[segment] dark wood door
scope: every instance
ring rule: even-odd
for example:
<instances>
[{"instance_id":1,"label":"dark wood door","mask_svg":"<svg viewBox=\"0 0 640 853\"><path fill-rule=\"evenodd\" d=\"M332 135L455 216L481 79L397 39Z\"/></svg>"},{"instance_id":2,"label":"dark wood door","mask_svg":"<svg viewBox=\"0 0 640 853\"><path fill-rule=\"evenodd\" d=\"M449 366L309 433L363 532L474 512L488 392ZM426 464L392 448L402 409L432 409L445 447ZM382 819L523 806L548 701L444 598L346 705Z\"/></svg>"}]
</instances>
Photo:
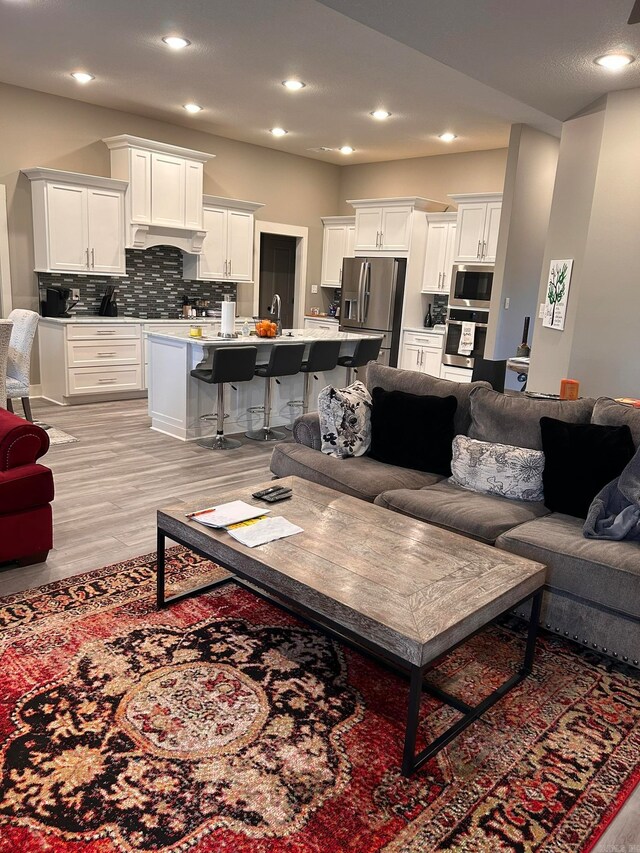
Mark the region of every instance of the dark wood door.
<instances>
[{"instance_id":1,"label":"dark wood door","mask_svg":"<svg viewBox=\"0 0 640 853\"><path fill-rule=\"evenodd\" d=\"M274 293L279 294L282 303L281 312L282 328L292 328L294 319L295 279L296 253L296 237L264 233L261 235L260 256L259 287L259 311L261 319L270 317L268 310L272 302Z\"/></svg>"}]
</instances>

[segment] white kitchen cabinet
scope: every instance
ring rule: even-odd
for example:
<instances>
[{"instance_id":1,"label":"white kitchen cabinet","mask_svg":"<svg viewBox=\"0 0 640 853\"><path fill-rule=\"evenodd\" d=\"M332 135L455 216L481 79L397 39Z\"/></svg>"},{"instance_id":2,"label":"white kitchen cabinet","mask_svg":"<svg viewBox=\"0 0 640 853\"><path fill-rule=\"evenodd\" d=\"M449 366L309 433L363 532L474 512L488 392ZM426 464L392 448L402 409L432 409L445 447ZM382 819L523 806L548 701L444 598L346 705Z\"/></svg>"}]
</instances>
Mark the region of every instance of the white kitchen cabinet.
<instances>
[{"instance_id":1,"label":"white kitchen cabinet","mask_svg":"<svg viewBox=\"0 0 640 853\"><path fill-rule=\"evenodd\" d=\"M336 318L316 316L305 316L303 323L303 328L324 329L335 331L337 331L339 327L339 322Z\"/></svg>"},{"instance_id":2,"label":"white kitchen cabinet","mask_svg":"<svg viewBox=\"0 0 640 853\"><path fill-rule=\"evenodd\" d=\"M433 200L415 197L401 198L348 200L355 209L355 232L354 255L406 256L410 249L412 230L415 217L436 204L443 204Z\"/></svg>"},{"instance_id":3,"label":"white kitchen cabinet","mask_svg":"<svg viewBox=\"0 0 640 853\"><path fill-rule=\"evenodd\" d=\"M124 320L120 321L83 323L64 323L51 318L42 318L39 324L40 366L42 396L61 405L91 402L102 399L125 399L133 395L142 397L143 387L141 324Z\"/></svg>"},{"instance_id":4,"label":"white kitchen cabinet","mask_svg":"<svg viewBox=\"0 0 640 853\"><path fill-rule=\"evenodd\" d=\"M438 333L422 333L405 331L403 339L400 361L400 368L411 370L438 377L440 376L443 341L443 335Z\"/></svg>"},{"instance_id":5,"label":"white kitchen cabinet","mask_svg":"<svg viewBox=\"0 0 640 853\"><path fill-rule=\"evenodd\" d=\"M121 135L101 140L110 148L112 176L128 182L125 205L127 248L144 248L162 243L194 253L201 251L204 235L202 199L204 174L204 164L216 155L127 135Z\"/></svg>"},{"instance_id":6,"label":"white kitchen cabinet","mask_svg":"<svg viewBox=\"0 0 640 853\"><path fill-rule=\"evenodd\" d=\"M452 213L427 214L428 227L427 240L422 288L422 293L449 293L457 227L457 213Z\"/></svg>"},{"instance_id":7,"label":"white kitchen cabinet","mask_svg":"<svg viewBox=\"0 0 640 853\"><path fill-rule=\"evenodd\" d=\"M457 223L457 230L454 257L454 262L465 263L495 263L502 203L502 193L491 193L489 194L458 194L449 196L458 204Z\"/></svg>"},{"instance_id":8,"label":"white kitchen cabinet","mask_svg":"<svg viewBox=\"0 0 640 853\"><path fill-rule=\"evenodd\" d=\"M24 170L32 185L32 198L35 270L45 272L93 273L120 276L126 273L124 218L124 203L126 183L117 180L40 168Z\"/></svg>"},{"instance_id":9,"label":"white kitchen cabinet","mask_svg":"<svg viewBox=\"0 0 640 853\"><path fill-rule=\"evenodd\" d=\"M470 383L472 380L472 370L470 369L444 365L441 366L440 378L457 382Z\"/></svg>"},{"instance_id":10,"label":"white kitchen cabinet","mask_svg":"<svg viewBox=\"0 0 640 853\"><path fill-rule=\"evenodd\" d=\"M206 233L200 255L184 254L183 272L185 279L243 282L253 282L254 212L263 206L259 203L209 196L203 196L203 222Z\"/></svg>"},{"instance_id":11,"label":"white kitchen cabinet","mask_svg":"<svg viewBox=\"0 0 640 853\"><path fill-rule=\"evenodd\" d=\"M342 262L345 257L354 257L355 241L355 217L323 217L323 246L321 276L321 287L341 288L342 278Z\"/></svg>"}]
</instances>

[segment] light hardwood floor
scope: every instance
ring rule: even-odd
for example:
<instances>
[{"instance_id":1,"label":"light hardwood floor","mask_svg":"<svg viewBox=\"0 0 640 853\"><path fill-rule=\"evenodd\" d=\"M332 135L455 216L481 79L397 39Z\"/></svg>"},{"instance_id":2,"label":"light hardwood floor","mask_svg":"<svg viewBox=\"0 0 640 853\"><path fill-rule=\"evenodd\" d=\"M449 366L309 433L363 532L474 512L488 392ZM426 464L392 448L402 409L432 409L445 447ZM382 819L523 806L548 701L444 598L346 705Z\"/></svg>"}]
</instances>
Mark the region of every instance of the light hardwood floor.
<instances>
[{"instance_id":1,"label":"light hardwood floor","mask_svg":"<svg viewBox=\"0 0 640 853\"><path fill-rule=\"evenodd\" d=\"M53 447L42 461L53 469L56 491L54 506L54 547L46 564L22 568L0 568L0 595L6 595L146 553L155 550L155 521L157 508L176 502L216 497L235 486L266 481L271 478L268 465L272 446L247 440L240 449L223 453L209 452L192 443L184 443L150 430L145 400L139 400L71 407L61 407L35 399L33 407L35 417L60 428L80 439L78 443ZM611 826L594 849L593 853L640 853L640 786L627 801Z\"/></svg>"}]
</instances>

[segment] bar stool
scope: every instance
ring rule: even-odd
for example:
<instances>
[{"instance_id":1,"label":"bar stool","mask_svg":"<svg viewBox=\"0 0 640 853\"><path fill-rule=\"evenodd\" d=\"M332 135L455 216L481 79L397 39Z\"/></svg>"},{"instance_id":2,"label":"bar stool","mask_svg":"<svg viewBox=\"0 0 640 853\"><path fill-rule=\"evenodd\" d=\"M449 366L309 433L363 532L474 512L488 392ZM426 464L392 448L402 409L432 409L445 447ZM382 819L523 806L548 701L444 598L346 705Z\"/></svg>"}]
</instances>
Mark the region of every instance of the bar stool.
<instances>
[{"instance_id":1,"label":"bar stool","mask_svg":"<svg viewBox=\"0 0 640 853\"><path fill-rule=\"evenodd\" d=\"M216 435L197 440L197 444L202 447L213 450L223 450L234 449L241 446L240 440L227 438L224 434L224 383L247 381L253 379L258 347L252 346L229 346L213 349L212 369L204 368L196 368L190 371L192 377L208 384L217 384L217 414L201 416L201 420L217 420L217 428Z\"/></svg>"},{"instance_id":2,"label":"bar stool","mask_svg":"<svg viewBox=\"0 0 640 853\"><path fill-rule=\"evenodd\" d=\"M300 370L304 375L303 397L302 401L298 400L289 401L288 405L292 407L298 407L302 404L302 413L306 414L309 409L309 403L311 383L311 377L315 372L330 371L337 367L341 343L340 341L322 340L312 341L309 347L308 358L302 362ZM287 425L287 429L293 429Z\"/></svg>"},{"instance_id":3,"label":"bar stool","mask_svg":"<svg viewBox=\"0 0 640 853\"><path fill-rule=\"evenodd\" d=\"M265 378L264 419L263 426L259 429L246 432L245 436L249 439L263 441L272 441L281 440L286 437L286 433L279 430L272 429L270 425L272 386L272 378L278 382L278 377L297 374L300 370L305 347L304 343L297 344L274 344L271 348L269 363L256 365L254 374Z\"/></svg>"},{"instance_id":4,"label":"bar stool","mask_svg":"<svg viewBox=\"0 0 640 853\"><path fill-rule=\"evenodd\" d=\"M352 372L354 368L357 375L357 368L365 365L370 361L375 361L378 357L382 342L382 337L368 337L359 339L356 345L353 354L349 356L343 356L338 358L338 365L347 367L346 385L352 384Z\"/></svg>"}]
</instances>

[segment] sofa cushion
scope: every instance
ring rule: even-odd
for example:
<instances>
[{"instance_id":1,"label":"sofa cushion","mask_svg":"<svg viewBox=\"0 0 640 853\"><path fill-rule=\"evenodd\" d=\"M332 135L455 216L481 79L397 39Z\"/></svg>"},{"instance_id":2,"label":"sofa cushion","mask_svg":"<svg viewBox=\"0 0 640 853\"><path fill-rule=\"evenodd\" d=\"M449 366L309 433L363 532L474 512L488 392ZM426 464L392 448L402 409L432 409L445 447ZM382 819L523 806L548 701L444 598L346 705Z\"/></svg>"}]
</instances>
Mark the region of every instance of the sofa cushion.
<instances>
[{"instance_id":1,"label":"sofa cushion","mask_svg":"<svg viewBox=\"0 0 640 853\"><path fill-rule=\"evenodd\" d=\"M489 383L485 382L460 383L441 379L425 374L412 371L389 367L375 363L369 363L367 370L367 386L370 390L379 387L387 391L398 390L419 395L431 395L440 397L453 396L457 398L457 407L454 419L455 434L467 434L470 422L470 413L469 398L472 391L477 388L491 389Z\"/></svg>"},{"instance_id":2,"label":"sofa cushion","mask_svg":"<svg viewBox=\"0 0 640 853\"><path fill-rule=\"evenodd\" d=\"M359 380L349 386L338 390L331 385L322 389L318 396L318 411L322 443L321 452L339 458L344 458L364 455L369 449L371 442L371 396L365 385Z\"/></svg>"},{"instance_id":3,"label":"sofa cushion","mask_svg":"<svg viewBox=\"0 0 640 853\"><path fill-rule=\"evenodd\" d=\"M45 505L52 501L54 496L54 489L53 478L51 470L39 464L28 464L0 473L0 514L15 513Z\"/></svg>"},{"instance_id":4,"label":"sofa cushion","mask_svg":"<svg viewBox=\"0 0 640 853\"><path fill-rule=\"evenodd\" d=\"M327 456L307 446L291 443L283 443L276 446L272 454L270 466L273 473L280 477L293 475L371 502L383 491L402 488L415 489L441 480L439 475L403 468L379 462L366 456L343 459Z\"/></svg>"},{"instance_id":5,"label":"sofa cushion","mask_svg":"<svg viewBox=\"0 0 640 853\"><path fill-rule=\"evenodd\" d=\"M495 443L483 442L464 436L456 436L453 442L452 475L451 482L469 490L518 500L535 501L543 501L542 475L544 467L544 455L541 451Z\"/></svg>"},{"instance_id":6,"label":"sofa cushion","mask_svg":"<svg viewBox=\"0 0 640 853\"><path fill-rule=\"evenodd\" d=\"M547 583L553 590L561 590L597 605L604 605L624 613L640 618L640 542L617 542L585 539L582 531L583 521L568 515L554 513L544 517L524 524L501 535L496 542L497 547L548 565Z\"/></svg>"},{"instance_id":7,"label":"sofa cushion","mask_svg":"<svg viewBox=\"0 0 640 853\"><path fill-rule=\"evenodd\" d=\"M493 544L498 537L509 529L549 513L541 502L517 501L496 496L474 493L446 481L442 481L419 490L404 489L385 492L375 499L376 504L403 514L470 537L488 544Z\"/></svg>"},{"instance_id":8,"label":"sofa cushion","mask_svg":"<svg viewBox=\"0 0 640 853\"><path fill-rule=\"evenodd\" d=\"M370 458L390 464L448 476L451 472L452 442L454 435L454 416L458 401L453 396L441 397L430 395L418 395L396 390L390 392L376 386L372 391L373 405L371 416L371 444L369 454Z\"/></svg>"},{"instance_id":9,"label":"sofa cushion","mask_svg":"<svg viewBox=\"0 0 640 853\"><path fill-rule=\"evenodd\" d=\"M635 447L640 447L640 409L629 405L622 404L612 399L604 397L600 397L595 402L591 420L592 423L601 425L618 426L626 424L630 428Z\"/></svg>"},{"instance_id":10,"label":"sofa cushion","mask_svg":"<svg viewBox=\"0 0 640 853\"><path fill-rule=\"evenodd\" d=\"M628 425L614 426L569 423L544 416L540 421L545 463L543 474L544 496L545 505L551 510L584 519L594 498L604 486L619 476L634 455L634 447Z\"/></svg>"},{"instance_id":11,"label":"sofa cushion","mask_svg":"<svg viewBox=\"0 0 640 853\"><path fill-rule=\"evenodd\" d=\"M487 388L475 388L470 395L471 424L468 433L469 437L484 441L542 450L542 445L539 422L541 417L546 416L573 423L589 423L594 404L593 399L587 398L575 401L543 400L528 397L522 394L505 395Z\"/></svg>"}]
</instances>

